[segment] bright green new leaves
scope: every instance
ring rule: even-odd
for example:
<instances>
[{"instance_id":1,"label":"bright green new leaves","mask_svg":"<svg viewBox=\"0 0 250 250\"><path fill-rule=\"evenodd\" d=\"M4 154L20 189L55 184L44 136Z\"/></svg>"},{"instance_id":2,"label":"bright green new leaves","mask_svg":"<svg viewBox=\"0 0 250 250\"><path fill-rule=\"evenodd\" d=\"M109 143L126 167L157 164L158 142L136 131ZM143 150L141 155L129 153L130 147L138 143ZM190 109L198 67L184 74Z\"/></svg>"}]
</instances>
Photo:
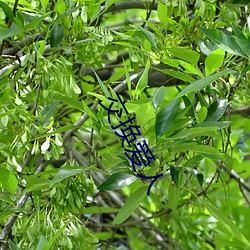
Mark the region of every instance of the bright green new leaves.
<instances>
[{"instance_id":1,"label":"bright green new leaves","mask_svg":"<svg viewBox=\"0 0 250 250\"><path fill-rule=\"evenodd\" d=\"M208 109L208 113L206 118L204 122L210 121L214 121L215 122L220 120L220 119L224 114L226 110L228 104L228 100L226 99L221 99L223 100L216 101L210 105Z\"/></svg>"},{"instance_id":2,"label":"bright green new leaves","mask_svg":"<svg viewBox=\"0 0 250 250\"><path fill-rule=\"evenodd\" d=\"M131 184L132 183L138 178L134 175L122 172L118 173L113 174L106 179L98 188L100 190L115 190L120 189Z\"/></svg>"},{"instance_id":3,"label":"bright green new leaves","mask_svg":"<svg viewBox=\"0 0 250 250\"><path fill-rule=\"evenodd\" d=\"M245 245L249 248L250 248L250 243L240 231L233 221L228 218L224 213L214 206L208 202L202 201L206 208L213 217L214 217L225 226L226 229L230 232L239 240Z\"/></svg>"},{"instance_id":4,"label":"bright green new leaves","mask_svg":"<svg viewBox=\"0 0 250 250\"><path fill-rule=\"evenodd\" d=\"M12 194L14 194L16 192L18 185L18 181L16 177L12 172L7 169L3 168L0 168L0 182L5 189Z\"/></svg>"},{"instance_id":5,"label":"bright green new leaves","mask_svg":"<svg viewBox=\"0 0 250 250\"><path fill-rule=\"evenodd\" d=\"M158 4L157 10L158 16L159 19L161 23L166 24L168 19L167 12L168 14L168 10L166 4L160 1Z\"/></svg>"},{"instance_id":6,"label":"bright green new leaves","mask_svg":"<svg viewBox=\"0 0 250 250\"><path fill-rule=\"evenodd\" d=\"M191 63L192 65L196 66L199 60L200 54L195 51L188 49L180 47L174 47L167 49L176 57Z\"/></svg>"},{"instance_id":7,"label":"bright green new leaves","mask_svg":"<svg viewBox=\"0 0 250 250\"><path fill-rule=\"evenodd\" d=\"M136 190L128 199L117 215L112 223L113 224L120 224L126 220L134 211L135 210L146 195L146 194L148 187L149 186L144 185Z\"/></svg>"},{"instance_id":8,"label":"bright green new leaves","mask_svg":"<svg viewBox=\"0 0 250 250\"><path fill-rule=\"evenodd\" d=\"M162 109L156 117L156 118L155 126L156 136L160 136L164 135L174 122L176 117L178 113L179 107L179 103L178 99L174 99L171 103L169 103L166 107Z\"/></svg>"},{"instance_id":9,"label":"bright green new leaves","mask_svg":"<svg viewBox=\"0 0 250 250\"><path fill-rule=\"evenodd\" d=\"M224 70L220 72L219 72L201 79L194 82L189 85L182 91L177 95L177 98L187 94L193 92L197 91L203 88L217 80L224 75L230 72L230 70Z\"/></svg>"},{"instance_id":10,"label":"bright green new leaves","mask_svg":"<svg viewBox=\"0 0 250 250\"><path fill-rule=\"evenodd\" d=\"M220 69L223 64L225 53L225 51L221 49L218 49L209 54L205 61L205 72L207 76L212 74L218 70Z\"/></svg>"},{"instance_id":11,"label":"bright green new leaves","mask_svg":"<svg viewBox=\"0 0 250 250\"><path fill-rule=\"evenodd\" d=\"M51 32L50 41L50 43L51 47L56 47L61 41L63 37L64 33L64 29L62 25L60 24L59 24L55 26L54 27Z\"/></svg>"}]
</instances>

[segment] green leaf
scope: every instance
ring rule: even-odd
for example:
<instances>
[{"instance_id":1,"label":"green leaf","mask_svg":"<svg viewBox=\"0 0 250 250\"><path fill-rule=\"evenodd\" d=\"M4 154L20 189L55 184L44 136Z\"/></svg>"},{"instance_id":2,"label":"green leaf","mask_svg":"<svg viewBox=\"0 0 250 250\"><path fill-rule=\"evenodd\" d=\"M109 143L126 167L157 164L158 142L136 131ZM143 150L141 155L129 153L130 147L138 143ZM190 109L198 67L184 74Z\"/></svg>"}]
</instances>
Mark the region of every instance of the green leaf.
<instances>
[{"instance_id":1,"label":"green leaf","mask_svg":"<svg viewBox=\"0 0 250 250\"><path fill-rule=\"evenodd\" d=\"M43 250L43 248L46 244L48 242L45 236L43 235L41 235L37 246L36 249L37 250Z\"/></svg>"},{"instance_id":2,"label":"green leaf","mask_svg":"<svg viewBox=\"0 0 250 250\"><path fill-rule=\"evenodd\" d=\"M171 181L168 191L168 203L170 208L174 211L177 209L178 202L180 197L180 189L172 182Z\"/></svg>"},{"instance_id":3,"label":"green leaf","mask_svg":"<svg viewBox=\"0 0 250 250\"><path fill-rule=\"evenodd\" d=\"M207 76L212 74L218 70L219 70L221 66L222 66L224 61L225 51L221 49L218 49L209 54L205 61L205 72Z\"/></svg>"},{"instance_id":4,"label":"green leaf","mask_svg":"<svg viewBox=\"0 0 250 250\"><path fill-rule=\"evenodd\" d=\"M122 172L117 173L113 174L106 179L98 188L100 190L115 190L120 189L124 187L129 185L134 182L137 178L135 175L130 174Z\"/></svg>"},{"instance_id":5,"label":"green leaf","mask_svg":"<svg viewBox=\"0 0 250 250\"><path fill-rule=\"evenodd\" d=\"M158 108L164 99L166 92L166 87L162 86L159 88L158 88L154 95L153 95L151 99L152 101L153 106L156 112Z\"/></svg>"},{"instance_id":6,"label":"green leaf","mask_svg":"<svg viewBox=\"0 0 250 250\"><path fill-rule=\"evenodd\" d=\"M204 179L204 177L202 173L193 168L186 167L185 169L193 175L195 176L199 183L201 187L202 187Z\"/></svg>"},{"instance_id":7,"label":"green leaf","mask_svg":"<svg viewBox=\"0 0 250 250\"><path fill-rule=\"evenodd\" d=\"M170 139L188 139L193 138L195 137L204 135L205 136L207 132L214 131L220 128L216 127L192 127L187 129L186 129L176 134L171 136Z\"/></svg>"},{"instance_id":8,"label":"green leaf","mask_svg":"<svg viewBox=\"0 0 250 250\"><path fill-rule=\"evenodd\" d=\"M49 2L49 0L42 0L40 1L43 8L46 9Z\"/></svg>"},{"instance_id":9,"label":"green leaf","mask_svg":"<svg viewBox=\"0 0 250 250\"><path fill-rule=\"evenodd\" d=\"M168 12L166 4L160 1L158 4L157 11L158 17L161 23L166 24L167 24L168 16L167 17L167 12Z\"/></svg>"},{"instance_id":10,"label":"green leaf","mask_svg":"<svg viewBox=\"0 0 250 250\"><path fill-rule=\"evenodd\" d=\"M166 107L162 109L156 117L155 127L156 135L157 136L161 136L166 133L171 126L174 122L178 113L179 108L179 104L178 99L174 99L171 103L169 103Z\"/></svg>"},{"instance_id":11,"label":"green leaf","mask_svg":"<svg viewBox=\"0 0 250 250\"><path fill-rule=\"evenodd\" d=\"M14 194L16 191L18 187L18 181L16 177L12 172L7 169L3 168L0 168L0 182L4 188L5 189L12 194Z\"/></svg>"},{"instance_id":12,"label":"green leaf","mask_svg":"<svg viewBox=\"0 0 250 250\"><path fill-rule=\"evenodd\" d=\"M43 190L49 188L51 184L51 180L46 179L41 177L33 176L26 178L26 187L24 191L25 192L38 191Z\"/></svg>"},{"instance_id":13,"label":"green leaf","mask_svg":"<svg viewBox=\"0 0 250 250\"><path fill-rule=\"evenodd\" d=\"M128 199L117 215L114 219L112 223L113 224L120 224L126 220L134 211L139 205L140 203L146 195L146 194L148 187L149 186L144 185L136 190Z\"/></svg>"},{"instance_id":14,"label":"green leaf","mask_svg":"<svg viewBox=\"0 0 250 250\"><path fill-rule=\"evenodd\" d=\"M96 73L94 70L95 77L96 75L97 80L101 87L107 99L109 96L111 98L112 97L110 93L106 87L103 83L102 81Z\"/></svg>"},{"instance_id":15,"label":"green leaf","mask_svg":"<svg viewBox=\"0 0 250 250\"><path fill-rule=\"evenodd\" d=\"M217 127L217 129L220 129L228 127L228 126L233 123L230 121L216 122L218 121L203 121L205 122L195 124L195 125L192 126L195 127Z\"/></svg>"},{"instance_id":16,"label":"green leaf","mask_svg":"<svg viewBox=\"0 0 250 250\"><path fill-rule=\"evenodd\" d=\"M175 57L179 58L191 63L192 65L196 66L198 62L200 55L200 54L195 51L189 49L178 47L173 47L168 49Z\"/></svg>"},{"instance_id":17,"label":"green leaf","mask_svg":"<svg viewBox=\"0 0 250 250\"><path fill-rule=\"evenodd\" d=\"M14 21L14 17L13 13L11 9L7 4L2 1L0 1L0 8L2 8L6 16L12 21Z\"/></svg>"},{"instance_id":18,"label":"green leaf","mask_svg":"<svg viewBox=\"0 0 250 250\"><path fill-rule=\"evenodd\" d=\"M228 104L228 100L226 99L221 99L223 100L216 101L210 105L208 109L208 113L206 118L204 122L211 121L219 121L220 119L224 114L226 110Z\"/></svg>"},{"instance_id":19,"label":"green leaf","mask_svg":"<svg viewBox=\"0 0 250 250\"><path fill-rule=\"evenodd\" d=\"M177 98L187 94L193 92L197 91L203 88L217 80L224 75L232 71L228 70L224 70L220 72L219 72L201 79L194 82L189 85L177 95Z\"/></svg>"},{"instance_id":20,"label":"green leaf","mask_svg":"<svg viewBox=\"0 0 250 250\"><path fill-rule=\"evenodd\" d=\"M246 57L246 55L237 42L236 38L232 36L229 36L225 34L221 31L216 29L208 29L200 28L201 32L202 32L213 42L220 48L232 54L238 55L242 57Z\"/></svg>"},{"instance_id":21,"label":"green leaf","mask_svg":"<svg viewBox=\"0 0 250 250\"><path fill-rule=\"evenodd\" d=\"M207 115L208 109L204 106L202 106L198 112L198 117L200 122L203 122L205 119Z\"/></svg>"},{"instance_id":22,"label":"green leaf","mask_svg":"<svg viewBox=\"0 0 250 250\"><path fill-rule=\"evenodd\" d=\"M139 33L143 40L145 40L149 41L153 48L156 48L157 46L155 39L155 35L151 32L150 31L139 26L140 30L135 33L137 34Z\"/></svg>"},{"instance_id":23,"label":"green leaf","mask_svg":"<svg viewBox=\"0 0 250 250\"><path fill-rule=\"evenodd\" d=\"M81 214L97 214L110 213L114 213L119 212L120 209L118 208L107 207L97 206L92 206L90 207L82 207L81 211L80 209Z\"/></svg>"},{"instance_id":24,"label":"green leaf","mask_svg":"<svg viewBox=\"0 0 250 250\"><path fill-rule=\"evenodd\" d=\"M66 104L67 104L72 107L83 112L85 112L85 109L83 107L82 102L79 101L75 99L71 98L67 96L65 96L57 92L54 92L53 97L58 100Z\"/></svg>"},{"instance_id":25,"label":"green leaf","mask_svg":"<svg viewBox=\"0 0 250 250\"><path fill-rule=\"evenodd\" d=\"M7 207L5 211L1 211L0 214L0 222L3 223L4 223L6 219L8 219L9 216L15 213L22 212L25 210L22 208L16 209Z\"/></svg>"},{"instance_id":26,"label":"green leaf","mask_svg":"<svg viewBox=\"0 0 250 250\"><path fill-rule=\"evenodd\" d=\"M7 38L14 36L16 36L23 32L24 30L19 28L19 27L15 25L10 28L4 29L2 29L0 31L0 41L2 41Z\"/></svg>"},{"instance_id":27,"label":"green leaf","mask_svg":"<svg viewBox=\"0 0 250 250\"><path fill-rule=\"evenodd\" d=\"M187 74L182 72L171 69L163 69L155 68L156 70L166 74L173 77L181 80L184 81L191 83L191 82L195 81L195 79Z\"/></svg>"},{"instance_id":28,"label":"green leaf","mask_svg":"<svg viewBox=\"0 0 250 250\"><path fill-rule=\"evenodd\" d=\"M10 240L8 241L10 249L11 250L21 250L21 248L20 248L16 245Z\"/></svg>"},{"instance_id":29,"label":"green leaf","mask_svg":"<svg viewBox=\"0 0 250 250\"><path fill-rule=\"evenodd\" d=\"M46 124L50 119L53 115L56 109L58 108L59 102L55 100L52 100L49 104L45 104L44 107L42 114L42 124Z\"/></svg>"},{"instance_id":30,"label":"green leaf","mask_svg":"<svg viewBox=\"0 0 250 250\"><path fill-rule=\"evenodd\" d=\"M220 222L221 222L226 229L234 236L239 240L246 246L249 248L250 248L250 243L240 231L233 221L228 218L223 212L211 204L200 199L203 203L210 214L214 217Z\"/></svg>"},{"instance_id":31,"label":"green leaf","mask_svg":"<svg viewBox=\"0 0 250 250\"><path fill-rule=\"evenodd\" d=\"M75 167L71 166L66 166L62 168L58 171L58 172L54 178L51 183L51 186L58 182L61 182L62 180L71 176L73 176L86 171L86 169L82 167L78 166Z\"/></svg>"},{"instance_id":32,"label":"green leaf","mask_svg":"<svg viewBox=\"0 0 250 250\"><path fill-rule=\"evenodd\" d=\"M59 24L55 26L54 27L51 32L50 41L50 43L51 47L55 47L60 43L63 38L64 32L64 27L60 24Z\"/></svg>"},{"instance_id":33,"label":"green leaf","mask_svg":"<svg viewBox=\"0 0 250 250\"><path fill-rule=\"evenodd\" d=\"M67 222L63 222L65 223L61 228L55 232L53 236L45 245L42 250L47 250L51 249L51 248L53 244L53 243L65 229L68 225L70 223L68 222L66 223Z\"/></svg>"},{"instance_id":34,"label":"green leaf","mask_svg":"<svg viewBox=\"0 0 250 250\"><path fill-rule=\"evenodd\" d=\"M170 172L171 178L175 185L178 186L179 174L179 172L182 170L179 168L175 168L177 167L170 166Z\"/></svg>"},{"instance_id":35,"label":"green leaf","mask_svg":"<svg viewBox=\"0 0 250 250\"><path fill-rule=\"evenodd\" d=\"M136 99L142 91L147 87L148 83L148 73L150 66L150 60L148 60L145 68L144 71L141 76L137 84L134 95L135 97Z\"/></svg>"}]
</instances>

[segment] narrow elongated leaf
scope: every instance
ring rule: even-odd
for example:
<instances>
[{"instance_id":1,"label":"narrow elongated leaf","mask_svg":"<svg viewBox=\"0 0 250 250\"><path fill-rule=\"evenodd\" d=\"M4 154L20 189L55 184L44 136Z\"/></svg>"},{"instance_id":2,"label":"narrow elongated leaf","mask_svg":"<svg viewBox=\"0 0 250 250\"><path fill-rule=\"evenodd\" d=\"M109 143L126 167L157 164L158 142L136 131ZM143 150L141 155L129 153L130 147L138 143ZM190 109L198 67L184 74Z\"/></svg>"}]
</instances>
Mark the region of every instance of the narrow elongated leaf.
<instances>
[{"instance_id":1,"label":"narrow elongated leaf","mask_svg":"<svg viewBox=\"0 0 250 250\"><path fill-rule=\"evenodd\" d=\"M213 217L214 217L225 226L226 229L230 232L247 247L250 248L250 243L240 231L233 221L228 218L223 212L208 202L202 201L206 208Z\"/></svg>"},{"instance_id":2,"label":"narrow elongated leaf","mask_svg":"<svg viewBox=\"0 0 250 250\"><path fill-rule=\"evenodd\" d=\"M43 250L47 250L51 249L52 246L54 242L65 229L68 225L70 223L68 222L64 224L60 229L56 231L52 238L50 238L50 240L44 245Z\"/></svg>"},{"instance_id":3,"label":"narrow elongated leaf","mask_svg":"<svg viewBox=\"0 0 250 250\"><path fill-rule=\"evenodd\" d=\"M141 76L137 84L135 92L135 97L138 97L141 92L147 87L148 83L148 73L150 65L150 61L148 60L145 68L144 71Z\"/></svg>"},{"instance_id":4,"label":"narrow elongated leaf","mask_svg":"<svg viewBox=\"0 0 250 250\"><path fill-rule=\"evenodd\" d=\"M170 173L172 181L174 182L177 187L178 185L179 176L180 168L175 168L177 167L170 166Z\"/></svg>"},{"instance_id":5,"label":"narrow elongated leaf","mask_svg":"<svg viewBox=\"0 0 250 250\"><path fill-rule=\"evenodd\" d=\"M54 98L66 104L83 112L85 112L85 108L84 110L82 103L81 102L77 100L61 94L56 92L55 91L53 96L56 97Z\"/></svg>"},{"instance_id":6,"label":"narrow elongated leaf","mask_svg":"<svg viewBox=\"0 0 250 250\"><path fill-rule=\"evenodd\" d=\"M173 211L176 210L180 196L180 190L174 183L170 183L170 185L168 191L168 202L170 207Z\"/></svg>"},{"instance_id":7,"label":"narrow elongated leaf","mask_svg":"<svg viewBox=\"0 0 250 250\"><path fill-rule=\"evenodd\" d=\"M182 91L177 95L177 98L187 94L193 92L197 91L203 88L217 80L224 75L230 72L230 70L224 70L220 72L219 72L201 79L194 82L189 85Z\"/></svg>"},{"instance_id":8,"label":"narrow elongated leaf","mask_svg":"<svg viewBox=\"0 0 250 250\"><path fill-rule=\"evenodd\" d=\"M85 171L86 170L82 167L77 166L77 167L70 166L67 168L61 168L56 175L52 181L51 185L56 184L54 183L60 182L64 179L69 177L72 176L76 175Z\"/></svg>"},{"instance_id":9,"label":"narrow elongated leaf","mask_svg":"<svg viewBox=\"0 0 250 250\"><path fill-rule=\"evenodd\" d=\"M193 138L197 136L207 135L206 134L207 132L214 131L220 128L216 127L196 127L194 128L189 128L182 131L170 137L172 139L186 139Z\"/></svg>"},{"instance_id":10,"label":"narrow elongated leaf","mask_svg":"<svg viewBox=\"0 0 250 250\"><path fill-rule=\"evenodd\" d=\"M217 122L217 121L221 120L220 119L224 114L226 110L228 104L228 100L226 99L221 99L223 100L216 101L210 105L208 109L208 113L206 118L204 122L213 121Z\"/></svg>"},{"instance_id":11,"label":"narrow elongated leaf","mask_svg":"<svg viewBox=\"0 0 250 250\"><path fill-rule=\"evenodd\" d=\"M111 95L109 91L108 90L105 85L100 78L96 73L94 70L95 77L96 75L97 80L101 87L106 97L106 98L111 97Z\"/></svg>"},{"instance_id":12,"label":"narrow elongated leaf","mask_svg":"<svg viewBox=\"0 0 250 250\"><path fill-rule=\"evenodd\" d=\"M132 183L137 179L135 175L130 174L122 172L118 173L113 174L106 179L98 188L100 190L115 190L120 189L131 184Z\"/></svg>"},{"instance_id":13,"label":"narrow elongated leaf","mask_svg":"<svg viewBox=\"0 0 250 250\"><path fill-rule=\"evenodd\" d=\"M18 35L24 31L25 30L21 29L17 26L13 26L10 30L10 28L5 29L1 29L0 32L0 42L7 38Z\"/></svg>"},{"instance_id":14,"label":"narrow elongated leaf","mask_svg":"<svg viewBox=\"0 0 250 250\"><path fill-rule=\"evenodd\" d=\"M52 182L52 181L45 178L39 177L39 178L35 176L31 176L26 178L26 187L24 191L27 192L43 190L49 188Z\"/></svg>"},{"instance_id":15,"label":"narrow elongated leaf","mask_svg":"<svg viewBox=\"0 0 250 250\"><path fill-rule=\"evenodd\" d=\"M220 48L232 54L238 55L242 57L246 57L246 55L237 42L236 38L232 36L227 35L221 31L216 29L208 29L200 28L201 32L202 32L214 43Z\"/></svg>"},{"instance_id":16,"label":"narrow elongated leaf","mask_svg":"<svg viewBox=\"0 0 250 250\"><path fill-rule=\"evenodd\" d=\"M157 10L158 16L158 17L161 23L166 24L168 19L167 12L168 12L166 4L162 2L160 2L159 1Z\"/></svg>"},{"instance_id":17,"label":"narrow elongated leaf","mask_svg":"<svg viewBox=\"0 0 250 250\"><path fill-rule=\"evenodd\" d=\"M167 131L171 126L174 122L178 113L179 108L179 104L178 99L174 99L173 101L160 111L156 118L155 126L156 136L161 136L167 132Z\"/></svg>"},{"instance_id":18,"label":"narrow elongated leaf","mask_svg":"<svg viewBox=\"0 0 250 250\"><path fill-rule=\"evenodd\" d=\"M56 47L61 41L63 37L64 33L64 29L62 25L60 24L57 25L52 29L50 39L50 43L51 47Z\"/></svg>"},{"instance_id":19,"label":"narrow elongated leaf","mask_svg":"<svg viewBox=\"0 0 250 250\"><path fill-rule=\"evenodd\" d=\"M244 36L244 39L240 37L235 37L236 41L245 54L249 57L250 57L250 43Z\"/></svg>"},{"instance_id":20,"label":"narrow elongated leaf","mask_svg":"<svg viewBox=\"0 0 250 250\"><path fill-rule=\"evenodd\" d=\"M198 62L200 55L195 51L189 49L178 47L173 47L168 49L171 53L172 52L175 57L179 58L191 63L191 64L196 66Z\"/></svg>"},{"instance_id":21,"label":"narrow elongated leaf","mask_svg":"<svg viewBox=\"0 0 250 250\"><path fill-rule=\"evenodd\" d=\"M148 187L146 185L139 188L129 197L127 201L121 209L117 215L114 219L112 223L113 224L120 224L126 220L134 211L135 210L146 195L146 194Z\"/></svg>"},{"instance_id":22,"label":"narrow elongated leaf","mask_svg":"<svg viewBox=\"0 0 250 250\"><path fill-rule=\"evenodd\" d=\"M156 70L166 74L175 78L179 79L183 81L189 82L190 83L194 81L195 79L189 75L185 73L171 69L159 69L157 68Z\"/></svg>"},{"instance_id":23,"label":"narrow elongated leaf","mask_svg":"<svg viewBox=\"0 0 250 250\"><path fill-rule=\"evenodd\" d=\"M37 250L43 250L43 248L48 241L47 240L45 236L43 235L41 235L37 246L36 249Z\"/></svg>"},{"instance_id":24,"label":"narrow elongated leaf","mask_svg":"<svg viewBox=\"0 0 250 250\"><path fill-rule=\"evenodd\" d=\"M18 181L16 177L12 172L7 169L3 168L0 168L0 182L5 189L12 194L14 194L16 192L18 185Z\"/></svg>"},{"instance_id":25,"label":"narrow elongated leaf","mask_svg":"<svg viewBox=\"0 0 250 250\"><path fill-rule=\"evenodd\" d=\"M14 16L12 11L10 7L5 3L2 1L0 1L0 8L2 8L6 16L12 21L14 20Z\"/></svg>"},{"instance_id":26,"label":"narrow elongated leaf","mask_svg":"<svg viewBox=\"0 0 250 250\"><path fill-rule=\"evenodd\" d=\"M20 248L16 245L10 240L8 241L9 243L10 250L23 250Z\"/></svg>"},{"instance_id":27,"label":"narrow elongated leaf","mask_svg":"<svg viewBox=\"0 0 250 250\"><path fill-rule=\"evenodd\" d=\"M157 109L164 99L166 92L166 87L162 86L155 92L155 93L152 98L152 103L155 110L157 110Z\"/></svg>"},{"instance_id":28,"label":"narrow elongated leaf","mask_svg":"<svg viewBox=\"0 0 250 250\"><path fill-rule=\"evenodd\" d=\"M97 206L93 206L89 207L83 207L80 209L81 214L97 214L110 213L114 213L119 212L120 209L118 208L107 207Z\"/></svg>"},{"instance_id":29,"label":"narrow elongated leaf","mask_svg":"<svg viewBox=\"0 0 250 250\"><path fill-rule=\"evenodd\" d=\"M225 128L229 126L229 125L233 123L230 121L216 122L218 121L203 121L205 122L195 124L193 127L217 127L219 129Z\"/></svg>"},{"instance_id":30,"label":"narrow elongated leaf","mask_svg":"<svg viewBox=\"0 0 250 250\"><path fill-rule=\"evenodd\" d=\"M0 212L0 223L4 223L6 219L8 219L9 216L15 213L22 212L24 211L23 207L22 209L18 208L20 209L8 208L4 211Z\"/></svg>"}]
</instances>

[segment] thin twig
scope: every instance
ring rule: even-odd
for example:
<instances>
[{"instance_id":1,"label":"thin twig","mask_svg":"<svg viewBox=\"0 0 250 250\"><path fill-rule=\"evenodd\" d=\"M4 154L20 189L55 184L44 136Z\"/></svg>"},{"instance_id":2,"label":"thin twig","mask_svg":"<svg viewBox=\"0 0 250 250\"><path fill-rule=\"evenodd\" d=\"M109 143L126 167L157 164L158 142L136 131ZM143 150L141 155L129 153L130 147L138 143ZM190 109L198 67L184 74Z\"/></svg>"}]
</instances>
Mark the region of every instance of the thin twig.
<instances>
[{"instance_id":1,"label":"thin twig","mask_svg":"<svg viewBox=\"0 0 250 250\"><path fill-rule=\"evenodd\" d=\"M153 6L154 8L155 0L153 0L150 7L149 11L147 13L146 19L141 26L143 29L145 27L146 23L146 21L148 21L150 17L152 10Z\"/></svg>"},{"instance_id":2,"label":"thin twig","mask_svg":"<svg viewBox=\"0 0 250 250\"><path fill-rule=\"evenodd\" d=\"M250 186L237 174L234 170L230 170L226 167L224 163L220 163L222 164L218 164L220 168L221 168L227 172L230 176L232 179L236 180L239 184L240 185L247 191L250 192Z\"/></svg>"}]
</instances>

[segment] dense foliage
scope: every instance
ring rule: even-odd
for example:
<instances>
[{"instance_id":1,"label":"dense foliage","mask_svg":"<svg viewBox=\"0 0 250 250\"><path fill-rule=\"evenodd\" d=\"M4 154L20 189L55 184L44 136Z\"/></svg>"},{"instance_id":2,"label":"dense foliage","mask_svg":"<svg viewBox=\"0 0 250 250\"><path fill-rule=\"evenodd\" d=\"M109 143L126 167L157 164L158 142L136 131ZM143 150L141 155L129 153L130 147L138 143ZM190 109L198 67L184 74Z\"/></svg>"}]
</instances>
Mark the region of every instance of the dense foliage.
<instances>
[{"instance_id":1,"label":"dense foliage","mask_svg":"<svg viewBox=\"0 0 250 250\"><path fill-rule=\"evenodd\" d=\"M225 1L207 0L164 0L160 1L76 0L9 0L0 2L0 133L0 249L35 249L39 250L58 249L241 249L250 249L250 209L250 178L249 159L250 136L249 75L250 39L249 35L250 21L248 1L241 0ZM129 153L143 142L145 154L139 159L129 158ZM133 129L126 143L121 134L125 128ZM109 112L110 103L117 112ZM119 112L123 104L127 111ZM146 179L151 176L159 176L154 179ZM148 164L139 164L140 159Z\"/></svg>"}]
</instances>

